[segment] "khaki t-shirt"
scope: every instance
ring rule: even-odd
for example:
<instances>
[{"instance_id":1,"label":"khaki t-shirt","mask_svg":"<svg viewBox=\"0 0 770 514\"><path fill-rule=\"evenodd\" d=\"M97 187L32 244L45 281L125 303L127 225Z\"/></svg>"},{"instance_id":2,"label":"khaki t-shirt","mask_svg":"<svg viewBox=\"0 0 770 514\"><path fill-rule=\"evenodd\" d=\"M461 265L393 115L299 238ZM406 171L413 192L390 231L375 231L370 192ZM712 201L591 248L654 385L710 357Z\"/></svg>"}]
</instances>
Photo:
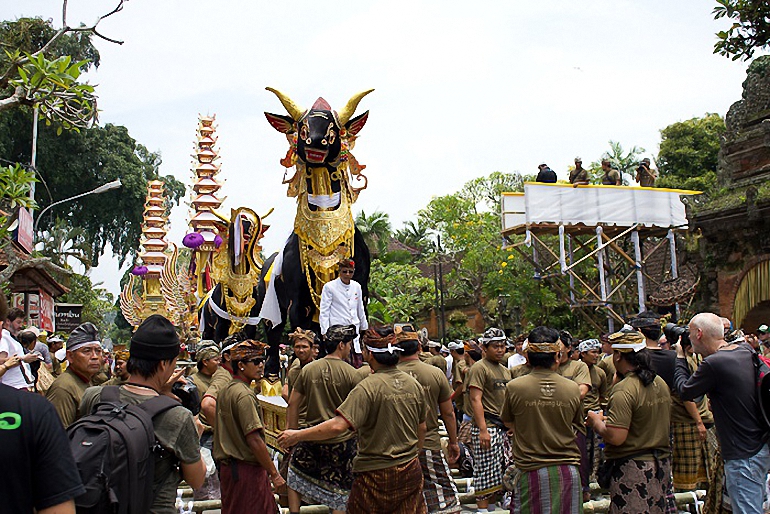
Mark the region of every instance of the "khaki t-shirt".
<instances>
[{"instance_id":1,"label":"khaki t-shirt","mask_svg":"<svg viewBox=\"0 0 770 514\"><path fill-rule=\"evenodd\" d=\"M156 457L154 487L156 494L149 514L174 514L179 511L175 507L177 489L182 479L177 463L193 464L201 460L198 434L190 411L180 405L157 415L153 420L153 426L156 438L162 447L173 454L173 457ZM79 409L79 417L89 414L101 398L102 387L89 387L84 394ZM119 394L120 400L129 404L137 405L154 397L128 391L121 387Z\"/></svg>"},{"instance_id":2,"label":"khaki t-shirt","mask_svg":"<svg viewBox=\"0 0 770 514\"><path fill-rule=\"evenodd\" d=\"M453 368L452 390L456 390L458 386L461 386L464 382L468 367L464 360L453 361ZM458 410L462 412L463 410L463 405L464 395L462 392L455 397L454 401Z\"/></svg>"},{"instance_id":3,"label":"khaki t-shirt","mask_svg":"<svg viewBox=\"0 0 770 514\"><path fill-rule=\"evenodd\" d=\"M600 411L602 407L602 401L606 398L607 390L607 377L604 371L595 365L588 367L589 371L591 383L591 388L584 398L583 401L583 408L585 412L592 411Z\"/></svg>"},{"instance_id":4,"label":"khaki t-shirt","mask_svg":"<svg viewBox=\"0 0 770 514\"><path fill-rule=\"evenodd\" d=\"M212 453L215 460L221 460L230 458L253 463L258 462L246 440L247 435L257 430L261 431L263 427L259 414L259 403L256 395L249 385L242 380L235 378L220 392L217 399L216 424Z\"/></svg>"},{"instance_id":5,"label":"khaki t-shirt","mask_svg":"<svg viewBox=\"0 0 770 514\"><path fill-rule=\"evenodd\" d=\"M212 382L214 374L210 376L205 374L200 371L198 371L189 377L197 387L199 392L199 397L202 398L206 393Z\"/></svg>"},{"instance_id":6,"label":"khaki t-shirt","mask_svg":"<svg viewBox=\"0 0 770 514\"><path fill-rule=\"evenodd\" d=\"M218 394L233 380L233 376L228 370L223 367L219 367L212 376L210 383L205 393L200 396L202 401L204 396L210 397L217 401ZM211 426L213 424L207 420L202 410L199 414L199 418L202 423L207 426Z\"/></svg>"},{"instance_id":7,"label":"khaki t-shirt","mask_svg":"<svg viewBox=\"0 0 770 514\"><path fill-rule=\"evenodd\" d=\"M355 371L359 375L359 379L362 380L372 374L372 370L368 363L367 362L363 362L362 366Z\"/></svg>"},{"instance_id":8,"label":"khaki t-shirt","mask_svg":"<svg viewBox=\"0 0 770 514\"><path fill-rule=\"evenodd\" d=\"M495 416L499 416L505 399L505 389L506 385L511 379L511 373L504 364L491 362L487 359L482 359L471 367L467 376L467 380L468 388L476 388L482 390L482 404L485 414L490 414Z\"/></svg>"},{"instance_id":9,"label":"khaki t-shirt","mask_svg":"<svg viewBox=\"0 0 770 514\"><path fill-rule=\"evenodd\" d=\"M517 467L524 471L532 471L543 467L557 465L580 465L580 454L575 437L575 428L583 426L583 413L579 388L574 382L565 378L550 370L536 369L529 374L511 381L507 384L505 392L505 401L501 416L503 422L514 423L513 456Z\"/></svg>"},{"instance_id":10,"label":"khaki t-shirt","mask_svg":"<svg viewBox=\"0 0 770 514\"><path fill-rule=\"evenodd\" d=\"M295 359L292 363L287 372L286 379L288 388L289 400L295 384L303 367L298 359ZM304 400L299 404L298 415L298 419L300 426L304 426L307 414L307 404ZM308 362L305 366L310 363Z\"/></svg>"},{"instance_id":11,"label":"khaki t-shirt","mask_svg":"<svg viewBox=\"0 0 770 514\"><path fill-rule=\"evenodd\" d=\"M410 360L399 363L397 367L417 380L423 387L428 407L428 411L426 419L426 432L424 448L436 451L441 450L441 444L438 432L438 404L450 399L452 392L446 377L438 368L417 360Z\"/></svg>"},{"instance_id":12,"label":"khaki t-shirt","mask_svg":"<svg viewBox=\"0 0 770 514\"><path fill-rule=\"evenodd\" d=\"M46 393L46 397L53 405L65 429L75 421L80 403L84 393L91 384L85 381L70 368L67 368L60 376L55 379Z\"/></svg>"},{"instance_id":13,"label":"khaki t-shirt","mask_svg":"<svg viewBox=\"0 0 770 514\"><path fill-rule=\"evenodd\" d=\"M606 398L602 406L606 408L606 404L611 394L616 373L616 369L613 360L612 354L604 356L600 359L596 366L605 371L607 379L607 385Z\"/></svg>"},{"instance_id":14,"label":"khaki t-shirt","mask_svg":"<svg viewBox=\"0 0 770 514\"><path fill-rule=\"evenodd\" d=\"M591 385L591 379L588 367L583 361L569 360L557 368L557 373L566 378L573 381L579 385L587 385L590 389Z\"/></svg>"},{"instance_id":15,"label":"khaki t-shirt","mask_svg":"<svg viewBox=\"0 0 770 514\"><path fill-rule=\"evenodd\" d=\"M671 423L682 423L695 425L696 421L690 416L685 407L683 402L676 393L672 393L671 397L672 401L671 418ZM714 421L712 412L709 410L707 397L704 395L701 399L701 401L696 403L702 422L706 424L713 424ZM691 374L698 368L699 363L692 356L688 356L687 361Z\"/></svg>"},{"instance_id":16,"label":"khaki t-shirt","mask_svg":"<svg viewBox=\"0 0 770 514\"><path fill-rule=\"evenodd\" d=\"M533 369L532 366L527 363L514 367L511 371L512 380L526 375L532 372Z\"/></svg>"},{"instance_id":17,"label":"khaki t-shirt","mask_svg":"<svg viewBox=\"0 0 770 514\"><path fill-rule=\"evenodd\" d=\"M620 458L635 455L656 449L660 451L660 457L669 456L670 412L671 399L669 388L663 379L657 375L649 386L645 387L635 372L630 372L614 386L609 400L606 426L629 429L627 439L622 445L614 446L607 443L605 448L606 458ZM638 460L652 460L652 453L633 457Z\"/></svg>"},{"instance_id":18,"label":"khaki t-shirt","mask_svg":"<svg viewBox=\"0 0 770 514\"><path fill-rule=\"evenodd\" d=\"M363 379L353 366L339 359L326 357L309 363L301 369L294 386L294 390L303 395L306 408L306 415L300 428L312 427L336 416L336 409L344 402L351 390ZM354 436L351 432L347 431L336 437L323 441L325 443L336 443L344 441Z\"/></svg>"},{"instance_id":19,"label":"khaki t-shirt","mask_svg":"<svg viewBox=\"0 0 770 514\"><path fill-rule=\"evenodd\" d=\"M354 471L361 472L388 468L407 463L418 456L418 425L425 422L428 407L422 387L414 378L394 367L389 367L378 370L359 383L351 392L337 411L358 434L358 453L353 464Z\"/></svg>"},{"instance_id":20,"label":"khaki t-shirt","mask_svg":"<svg viewBox=\"0 0 770 514\"><path fill-rule=\"evenodd\" d=\"M425 362L442 370L444 374L446 379L447 366L447 362L445 358L440 355L433 355Z\"/></svg>"}]
</instances>

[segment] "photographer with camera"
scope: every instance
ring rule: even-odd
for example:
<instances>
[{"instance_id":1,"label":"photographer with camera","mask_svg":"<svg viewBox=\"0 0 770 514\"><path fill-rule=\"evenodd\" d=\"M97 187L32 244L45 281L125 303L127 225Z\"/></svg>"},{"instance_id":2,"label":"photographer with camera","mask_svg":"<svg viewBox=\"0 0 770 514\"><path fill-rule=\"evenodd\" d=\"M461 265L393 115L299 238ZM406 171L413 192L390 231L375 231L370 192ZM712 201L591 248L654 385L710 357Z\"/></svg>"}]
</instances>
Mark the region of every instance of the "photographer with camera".
<instances>
[{"instance_id":1,"label":"photographer with camera","mask_svg":"<svg viewBox=\"0 0 770 514\"><path fill-rule=\"evenodd\" d=\"M651 162L649 158L644 158L639 164L636 175L636 180L641 187L654 187L657 176L657 172L650 167Z\"/></svg>"},{"instance_id":2,"label":"photographer with camera","mask_svg":"<svg viewBox=\"0 0 770 514\"><path fill-rule=\"evenodd\" d=\"M720 317L712 313L700 313L693 317L688 325L690 337L694 351L705 358L696 372L691 373L684 348L677 344L677 363L675 373L676 386L682 400L693 400L707 393L712 407L716 430L724 463L725 480L733 511L745 514L759 514L763 512L764 483L770 464L770 450L767 443L767 433L762 421L758 401L752 350L747 344L728 344L724 338L724 330Z\"/></svg>"},{"instance_id":3,"label":"photographer with camera","mask_svg":"<svg viewBox=\"0 0 770 514\"><path fill-rule=\"evenodd\" d=\"M708 488L708 475L714 455L712 447L707 440L710 431L712 440L715 436L713 425L713 417L705 397L701 397L699 401L683 401L676 392L672 393L671 430L674 442L672 468L675 491L686 491ZM688 328L669 323L663 329L666 338L672 346L678 344L683 349L690 373L695 373L703 359L694 353L690 340Z\"/></svg>"}]
</instances>

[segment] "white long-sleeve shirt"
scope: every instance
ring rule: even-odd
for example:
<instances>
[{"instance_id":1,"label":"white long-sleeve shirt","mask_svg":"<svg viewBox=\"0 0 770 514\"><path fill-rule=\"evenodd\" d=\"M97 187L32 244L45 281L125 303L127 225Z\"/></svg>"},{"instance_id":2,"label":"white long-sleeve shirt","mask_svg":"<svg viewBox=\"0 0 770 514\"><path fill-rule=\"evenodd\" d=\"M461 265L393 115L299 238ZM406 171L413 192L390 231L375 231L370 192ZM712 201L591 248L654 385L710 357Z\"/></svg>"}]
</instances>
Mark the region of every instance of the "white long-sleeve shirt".
<instances>
[{"instance_id":1,"label":"white long-sleeve shirt","mask_svg":"<svg viewBox=\"0 0 770 514\"><path fill-rule=\"evenodd\" d=\"M325 284L322 292L320 305L319 322L322 335L326 333L329 327L335 325L355 325L361 333L369 327L364 309L361 285L352 279L347 286L338 278ZM357 354L361 352L358 336L354 341L354 348Z\"/></svg>"}]
</instances>

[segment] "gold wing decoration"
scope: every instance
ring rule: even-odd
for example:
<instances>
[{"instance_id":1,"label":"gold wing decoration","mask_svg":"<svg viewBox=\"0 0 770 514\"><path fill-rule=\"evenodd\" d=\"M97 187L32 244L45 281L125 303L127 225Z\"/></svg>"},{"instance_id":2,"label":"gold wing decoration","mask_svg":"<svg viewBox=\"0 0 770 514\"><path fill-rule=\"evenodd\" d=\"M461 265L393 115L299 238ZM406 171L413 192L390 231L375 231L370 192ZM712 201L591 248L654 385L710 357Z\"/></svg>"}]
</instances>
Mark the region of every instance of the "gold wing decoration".
<instances>
[{"instance_id":1,"label":"gold wing decoration","mask_svg":"<svg viewBox=\"0 0 770 514\"><path fill-rule=\"evenodd\" d=\"M166 258L163 270L160 277L160 290L164 299L166 310L175 326L183 326L187 320L188 305L185 300L186 294L189 289L189 282L183 273L178 273L177 269L178 253L178 249L172 242L173 248L171 255Z\"/></svg>"},{"instance_id":2,"label":"gold wing decoration","mask_svg":"<svg viewBox=\"0 0 770 514\"><path fill-rule=\"evenodd\" d=\"M142 313L144 309L144 303L139 295L134 292L136 285L137 276L131 274L128 282L124 287L119 296L121 312L128 323L134 327L138 327L142 320Z\"/></svg>"}]
</instances>

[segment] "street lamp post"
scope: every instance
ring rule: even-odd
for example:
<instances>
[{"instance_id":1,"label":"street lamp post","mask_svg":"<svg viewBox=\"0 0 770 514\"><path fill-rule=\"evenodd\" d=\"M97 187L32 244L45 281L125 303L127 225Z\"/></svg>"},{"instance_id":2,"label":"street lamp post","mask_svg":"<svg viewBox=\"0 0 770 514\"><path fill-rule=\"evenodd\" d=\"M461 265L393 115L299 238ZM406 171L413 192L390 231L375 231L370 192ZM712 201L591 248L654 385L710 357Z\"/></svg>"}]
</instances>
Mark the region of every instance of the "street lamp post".
<instances>
[{"instance_id":1,"label":"street lamp post","mask_svg":"<svg viewBox=\"0 0 770 514\"><path fill-rule=\"evenodd\" d=\"M64 199L54 202L43 209L38 215L34 225L34 234L37 234L38 227L44 213L55 206L66 202L78 199L91 194L100 194L113 189L116 189L122 186L120 178L117 179L102 185L92 190Z\"/></svg>"}]
</instances>

